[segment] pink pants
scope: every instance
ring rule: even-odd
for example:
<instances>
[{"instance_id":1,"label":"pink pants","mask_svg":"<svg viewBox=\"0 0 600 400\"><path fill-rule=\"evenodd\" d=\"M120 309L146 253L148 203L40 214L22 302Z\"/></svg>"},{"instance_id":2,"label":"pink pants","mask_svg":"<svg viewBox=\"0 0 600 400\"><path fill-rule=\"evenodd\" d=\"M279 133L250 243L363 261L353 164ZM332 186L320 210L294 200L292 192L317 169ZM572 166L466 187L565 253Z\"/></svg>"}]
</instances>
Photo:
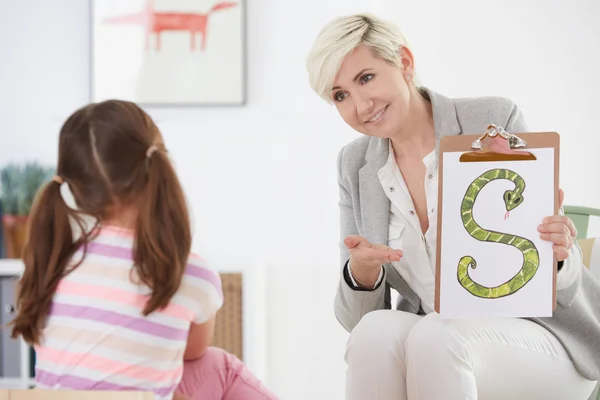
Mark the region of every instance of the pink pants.
<instances>
[{"instance_id":1,"label":"pink pants","mask_svg":"<svg viewBox=\"0 0 600 400\"><path fill-rule=\"evenodd\" d=\"M177 389L181 393L193 400L279 400L276 396L264 386L262 382L252 374L244 364L235 356L217 348L209 347L201 358L190 361L185 361L182 380Z\"/></svg>"}]
</instances>

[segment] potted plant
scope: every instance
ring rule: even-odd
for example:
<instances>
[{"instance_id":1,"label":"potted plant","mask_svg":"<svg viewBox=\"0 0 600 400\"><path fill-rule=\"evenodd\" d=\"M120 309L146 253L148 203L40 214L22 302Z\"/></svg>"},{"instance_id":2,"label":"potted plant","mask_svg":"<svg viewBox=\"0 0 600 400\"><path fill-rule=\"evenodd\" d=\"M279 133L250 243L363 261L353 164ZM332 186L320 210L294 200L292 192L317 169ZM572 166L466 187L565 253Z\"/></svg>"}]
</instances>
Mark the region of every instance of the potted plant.
<instances>
[{"instance_id":1,"label":"potted plant","mask_svg":"<svg viewBox=\"0 0 600 400\"><path fill-rule=\"evenodd\" d=\"M35 197L40 187L50 179L54 173L54 168L46 167L37 162L30 162L23 164L10 164L0 169L0 200L2 215L2 222L4 242L6 250L5 258L20 258L26 235L27 218L30 212Z\"/></svg>"}]
</instances>

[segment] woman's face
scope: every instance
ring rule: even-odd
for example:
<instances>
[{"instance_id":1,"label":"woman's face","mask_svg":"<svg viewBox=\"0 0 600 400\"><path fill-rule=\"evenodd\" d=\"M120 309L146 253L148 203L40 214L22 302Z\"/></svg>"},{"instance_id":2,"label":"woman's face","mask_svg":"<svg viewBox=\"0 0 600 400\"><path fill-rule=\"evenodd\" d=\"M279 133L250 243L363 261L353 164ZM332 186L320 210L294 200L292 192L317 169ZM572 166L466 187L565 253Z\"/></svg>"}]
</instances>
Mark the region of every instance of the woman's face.
<instances>
[{"instance_id":1,"label":"woman's face","mask_svg":"<svg viewBox=\"0 0 600 400\"><path fill-rule=\"evenodd\" d=\"M375 56L369 47L361 45L345 58L335 78L331 94L331 98L344 121L357 131L367 135L385 138L393 136L401 129L410 109L410 91L406 76L412 73L412 60L407 55L403 56L403 69Z\"/></svg>"}]
</instances>

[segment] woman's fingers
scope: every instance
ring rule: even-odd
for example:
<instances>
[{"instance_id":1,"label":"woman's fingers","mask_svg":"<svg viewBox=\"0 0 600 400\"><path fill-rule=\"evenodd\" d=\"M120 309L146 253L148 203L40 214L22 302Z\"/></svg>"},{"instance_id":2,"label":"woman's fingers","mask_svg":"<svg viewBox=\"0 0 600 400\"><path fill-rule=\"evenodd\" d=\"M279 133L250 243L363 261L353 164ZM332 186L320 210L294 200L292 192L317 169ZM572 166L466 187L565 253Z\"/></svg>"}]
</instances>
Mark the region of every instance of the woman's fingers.
<instances>
[{"instance_id":1,"label":"woman's fingers","mask_svg":"<svg viewBox=\"0 0 600 400\"><path fill-rule=\"evenodd\" d=\"M377 266L387 262L399 261L403 255L402 251L397 249L393 249L387 246L379 244L375 245L371 244L368 240L361 236L357 235L352 235L344 238L344 243L348 248L355 259L366 265Z\"/></svg>"},{"instance_id":2,"label":"woman's fingers","mask_svg":"<svg viewBox=\"0 0 600 400\"><path fill-rule=\"evenodd\" d=\"M553 244L552 249L553 247L553 250L556 255L557 261L563 261L567 259L569 255L569 251L565 247Z\"/></svg>"},{"instance_id":3,"label":"woman's fingers","mask_svg":"<svg viewBox=\"0 0 600 400\"><path fill-rule=\"evenodd\" d=\"M350 235L352 236L347 236L344 240L344 244L350 249L356 248L357 246L362 245L366 247L371 247L371 244L364 237L357 235Z\"/></svg>"},{"instance_id":4,"label":"woman's fingers","mask_svg":"<svg viewBox=\"0 0 600 400\"><path fill-rule=\"evenodd\" d=\"M570 218L566 216L562 215L556 215L554 216L545 217L542 222L538 228L541 232L558 233L563 231L565 226L568 232L572 237L576 237L578 232L574 224Z\"/></svg>"},{"instance_id":5,"label":"woman's fingers","mask_svg":"<svg viewBox=\"0 0 600 400\"><path fill-rule=\"evenodd\" d=\"M385 248L370 248L358 249L355 254L356 258L364 260L365 263L371 264L375 264L379 265L388 262L395 261L399 261L403 255L403 253L401 250L397 250L387 247Z\"/></svg>"}]
</instances>

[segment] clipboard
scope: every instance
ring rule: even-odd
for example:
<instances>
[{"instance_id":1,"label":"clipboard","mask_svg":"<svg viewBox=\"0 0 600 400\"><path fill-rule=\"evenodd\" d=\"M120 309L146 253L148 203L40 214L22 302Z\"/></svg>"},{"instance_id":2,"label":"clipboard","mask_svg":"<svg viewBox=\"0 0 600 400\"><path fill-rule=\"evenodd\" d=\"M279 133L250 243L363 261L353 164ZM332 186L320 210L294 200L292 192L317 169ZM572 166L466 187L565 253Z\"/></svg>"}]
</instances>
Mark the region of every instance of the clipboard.
<instances>
[{"instance_id":1,"label":"clipboard","mask_svg":"<svg viewBox=\"0 0 600 400\"><path fill-rule=\"evenodd\" d=\"M463 228L469 235L472 242L462 241L460 246L465 256L469 251L469 246L483 246L483 242L491 242L496 239L503 240L497 244L490 244L497 247L500 243L514 247L522 242L516 240L511 243L505 243L508 239L509 233L505 233L501 239L498 235L503 234L501 230L487 229L481 225L476 225L487 232L484 237L480 228L477 233L479 238L475 240L473 223L478 217L474 212L478 194L482 194L484 188L477 190L477 185L468 187L471 191L465 190L464 185L458 191L463 195L460 209L456 210L456 202L452 203L452 209L443 209L450 206L444 204L445 183L444 174L445 170L444 159L449 160L448 167L450 172L450 165L456 165L464 171L467 168L491 169L487 171L497 170L499 165L504 165L511 173L525 166L522 162L530 164L543 161L538 158L539 153L544 153L546 163L552 163L554 168L547 172L554 175L547 177L545 193L549 194L546 199L553 197L553 204L540 202L536 204L543 204L546 210L554 212L543 216L559 214L559 178L560 138L558 133L550 132L508 133L500 126L490 124L482 135L461 135L444 137L440 140L438 158L438 202L436 258L435 287L435 311L442 314L441 300L449 298L451 289L454 290L455 282L442 287L442 272L446 283L450 281L449 269L442 271L442 260L449 252L441 253L444 245L443 239L450 243L456 240L443 230L449 228L453 229L452 224L448 223L450 217L444 218L445 213L452 213L459 214L458 218L452 215L452 221L459 219ZM465 289L472 291L471 295L482 299L486 296L490 296L486 301L491 300L488 304L493 304L494 300L503 297L504 301L521 288L509 293L501 293L501 291L510 291L506 285L499 287L500 283L506 283L512 280L498 282L498 284L474 285L473 282L478 283L471 277L465 277L465 270L472 273L476 269L484 269L490 261L489 257L479 255L479 261L475 256L475 262L465 258L466 262L471 262L468 267L462 266L462 271L458 271L458 263L464 260L460 257L446 258L457 261L457 266L455 271L457 282ZM551 310L556 309L556 296L557 262L556 256L553 251L550 257L546 246L544 265L548 266L548 260L552 259L553 270L552 277L549 278L547 268L544 277L545 286L540 286L547 290L550 279L552 287L551 302ZM490 138L495 138L497 135L508 142L509 148L518 154L506 154L489 151L484 149L484 140ZM528 271L527 276L531 275L531 261L537 253L537 249L531 250L525 249L528 255ZM531 197L531 189L524 184L525 189L521 192L523 203L527 201L527 197ZM505 185L513 185L516 191L516 180L511 183L509 178L514 178L513 174L506 176L500 176L498 180L506 179ZM494 294L492 290L486 293L481 293L482 287L489 288L493 287L498 288ZM522 265L520 271L526 265L525 252L522 252ZM473 189L477 192L473 204L469 201L473 197ZM525 287L529 282L533 282L533 278L529 280L520 287ZM487 186L485 179L479 181L483 186ZM537 226L541 221L542 216L534 227L537 232ZM446 290L445 296L442 296L442 290ZM453 265L449 260L445 265ZM540 271L536 269L532 277ZM504 196L511 197L505 191ZM542 262L538 256L538 265ZM550 179L554 182L551 188ZM454 161L459 153L458 161ZM447 179L451 179L449 171ZM538 232L536 240L540 240ZM449 188L445 193L451 193ZM460 194L453 194L452 196L460 196ZM493 236L488 236L491 230ZM551 296L546 291L545 296ZM491 175L484 175L489 179ZM483 215L480 210L478 216ZM479 177L485 177L482 173ZM522 280L524 274L520 274ZM514 213L515 209L509 212ZM526 193L529 188L530 193ZM508 204L506 204L508 214ZM448 226L444 226L445 221ZM501 246L507 250L506 246Z\"/></svg>"}]
</instances>

